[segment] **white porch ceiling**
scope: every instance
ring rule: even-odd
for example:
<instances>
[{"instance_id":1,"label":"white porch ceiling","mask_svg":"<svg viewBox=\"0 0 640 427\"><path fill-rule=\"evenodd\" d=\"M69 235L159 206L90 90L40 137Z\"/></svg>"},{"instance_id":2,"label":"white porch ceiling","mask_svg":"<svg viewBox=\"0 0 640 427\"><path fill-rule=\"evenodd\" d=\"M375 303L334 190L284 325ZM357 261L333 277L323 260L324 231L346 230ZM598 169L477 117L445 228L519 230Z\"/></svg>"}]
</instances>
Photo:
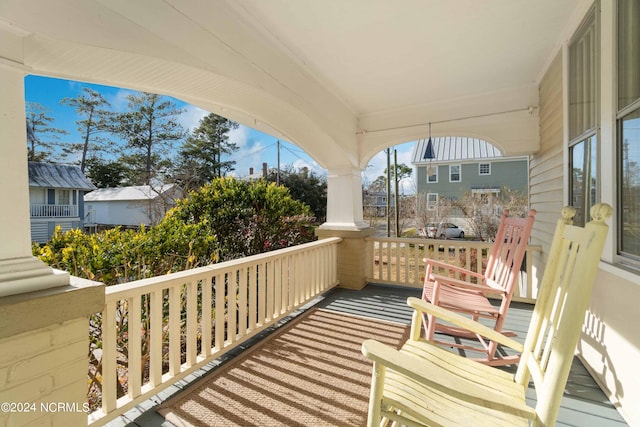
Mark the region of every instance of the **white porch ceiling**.
<instances>
[{"instance_id":1,"label":"white porch ceiling","mask_svg":"<svg viewBox=\"0 0 640 427\"><path fill-rule=\"evenodd\" d=\"M299 145L326 167L334 169L362 167L371 156L385 146L425 136L427 121L444 124L434 127L434 135L454 134L485 138L509 154L531 153L536 147L537 121L527 112L514 112L504 117L458 121L453 119L524 109L537 105L537 84L542 72L589 4L583 0L325 0L54 0L0 0L0 64L21 66L29 72L133 88L172 95L248 125L285 138Z\"/></svg>"}]
</instances>

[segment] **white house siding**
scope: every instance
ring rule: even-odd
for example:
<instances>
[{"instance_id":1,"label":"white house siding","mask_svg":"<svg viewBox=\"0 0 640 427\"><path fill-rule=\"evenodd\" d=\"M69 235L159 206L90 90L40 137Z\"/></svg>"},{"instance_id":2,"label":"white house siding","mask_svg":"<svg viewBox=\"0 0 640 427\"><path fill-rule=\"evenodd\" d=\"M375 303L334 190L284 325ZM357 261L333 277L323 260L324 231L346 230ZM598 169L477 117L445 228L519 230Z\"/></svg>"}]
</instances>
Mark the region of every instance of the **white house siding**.
<instances>
[{"instance_id":1,"label":"white house siding","mask_svg":"<svg viewBox=\"0 0 640 427\"><path fill-rule=\"evenodd\" d=\"M92 218L97 224L110 225L137 226L143 224L148 225L152 223L149 214L149 201L124 201L96 201L86 202L86 209L91 212Z\"/></svg>"}]
</instances>

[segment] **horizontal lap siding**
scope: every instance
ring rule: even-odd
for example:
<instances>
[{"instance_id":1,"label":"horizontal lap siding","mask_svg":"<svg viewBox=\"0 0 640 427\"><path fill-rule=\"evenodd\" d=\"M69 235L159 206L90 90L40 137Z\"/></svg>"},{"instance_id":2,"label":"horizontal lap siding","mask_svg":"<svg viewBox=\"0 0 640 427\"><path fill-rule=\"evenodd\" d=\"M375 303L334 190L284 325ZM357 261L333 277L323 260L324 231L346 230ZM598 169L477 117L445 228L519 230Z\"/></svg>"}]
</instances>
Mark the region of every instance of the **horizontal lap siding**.
<instances>
[{"instance_id":1,"label":"horizontal lap siding","mask_svg":"<svg viewBox=\"0 0 640 427\"><path fill-rule=\"evenodd\" d=\"M563 125L564 117L563 112L562 55L560 51L553 61L540 84L539 91L540 137L540 150L533 155L530 162L530 206L537 211L536 219L532 233L531 243L543 246L543 251L534 254L534 265L544 266L544 254L548 252L557 219L563 206Z\"/></svg>"}]
</instances>

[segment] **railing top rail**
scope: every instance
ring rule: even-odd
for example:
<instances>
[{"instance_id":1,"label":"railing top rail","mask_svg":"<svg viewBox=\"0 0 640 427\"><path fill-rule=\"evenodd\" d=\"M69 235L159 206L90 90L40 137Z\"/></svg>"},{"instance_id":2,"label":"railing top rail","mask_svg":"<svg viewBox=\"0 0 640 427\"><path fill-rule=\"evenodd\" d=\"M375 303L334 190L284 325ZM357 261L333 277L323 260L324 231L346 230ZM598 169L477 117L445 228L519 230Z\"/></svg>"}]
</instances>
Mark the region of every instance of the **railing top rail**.
<instances>
[{"instance_id":1,"label":"railing top rail","mask_svg":"<svg viewBox=\"0 0 640 427\"><path fill-rule=\"evenodd\" d=\"M310 249L333 245L343 240L339 237L332 237L273 251L209 265L172 273L166 275L147 278L116 285L109 286L105 288L105 296L108 301L116 300L152 292L159 289L164 289L173 285L181 284L188 280L197 280L213 276L213 275L223 273L227 270L232 270L241 266L254 264L259 262L263 262L282 257L292 253L305 251Z\"/></svg>"},{"instance_id":2,"label":"railing top rail","mask_svg":"<svg viewBox=\"0 0 640 427\"><path fill-rule=\"evenodd\" d=\"M406 238L384 237L378 237L374 236L372 237L367 237L365 241L397 243L419 244L449 246L463 246L473 248L480 248L489 247L494 243L489 241L460 240L444 239ZM533 245L529 244L526 250L537 251L542 251L542 245Z\"/></svg>"}]
</instances>

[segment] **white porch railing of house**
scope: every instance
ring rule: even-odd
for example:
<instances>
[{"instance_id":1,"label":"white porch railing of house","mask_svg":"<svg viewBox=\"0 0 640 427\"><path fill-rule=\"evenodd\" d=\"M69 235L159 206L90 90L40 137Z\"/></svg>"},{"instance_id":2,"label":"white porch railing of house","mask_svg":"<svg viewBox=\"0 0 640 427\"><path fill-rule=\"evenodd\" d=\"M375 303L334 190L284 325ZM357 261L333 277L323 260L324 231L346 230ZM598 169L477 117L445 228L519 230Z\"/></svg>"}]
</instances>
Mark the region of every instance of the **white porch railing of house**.
<instances>
[{"instance_id":1,"label":"white porch railing of house","mask_svg":"<svg viewBox=\"0 0 640 427\"><path fill-rule=\"evenodd\" d=\"M31 217L78 217L78 205L61 205L39 204L30 204L30 211Z\"/></svg>"},{"instance_id":2,"label":"white porch railing of house","mask_svg":"<svg viewBox=\"0 0 640 427\"><path fill-rule=\"evenodd\" d=\"M423 259L428 258L435 259L479 272L483 272L492 243L461 240L371 237L367 239L369 259L366 272L368 282L422 288L424 279L425 267ZM537 293L534 287L534 276L532 272L533 258L533 253L541 251L541 245L529 245L526 252L518 283L513 296L513 301L534 302ZM482 262L478 262L480 253Z\"/></svg>"},{"instance_id":3,"label":"white porch railing of house","mask_svg":"<svg viewBox=\"0 0 640 427\"><path fill-rule=\"evenodd\" d=\"M123 413L137 404L176 382L274 324L309 301L337 284L337 248L340 238L327 238L319 241L249 257L158 277L107 287L105 307L101 315L101 335L98 339L102 342L101 377L102 407L89 415L89 425L103 424ZM124 376L128 377L125 396L118 397L117 381Z\"/></svg>"}]
</instances>

